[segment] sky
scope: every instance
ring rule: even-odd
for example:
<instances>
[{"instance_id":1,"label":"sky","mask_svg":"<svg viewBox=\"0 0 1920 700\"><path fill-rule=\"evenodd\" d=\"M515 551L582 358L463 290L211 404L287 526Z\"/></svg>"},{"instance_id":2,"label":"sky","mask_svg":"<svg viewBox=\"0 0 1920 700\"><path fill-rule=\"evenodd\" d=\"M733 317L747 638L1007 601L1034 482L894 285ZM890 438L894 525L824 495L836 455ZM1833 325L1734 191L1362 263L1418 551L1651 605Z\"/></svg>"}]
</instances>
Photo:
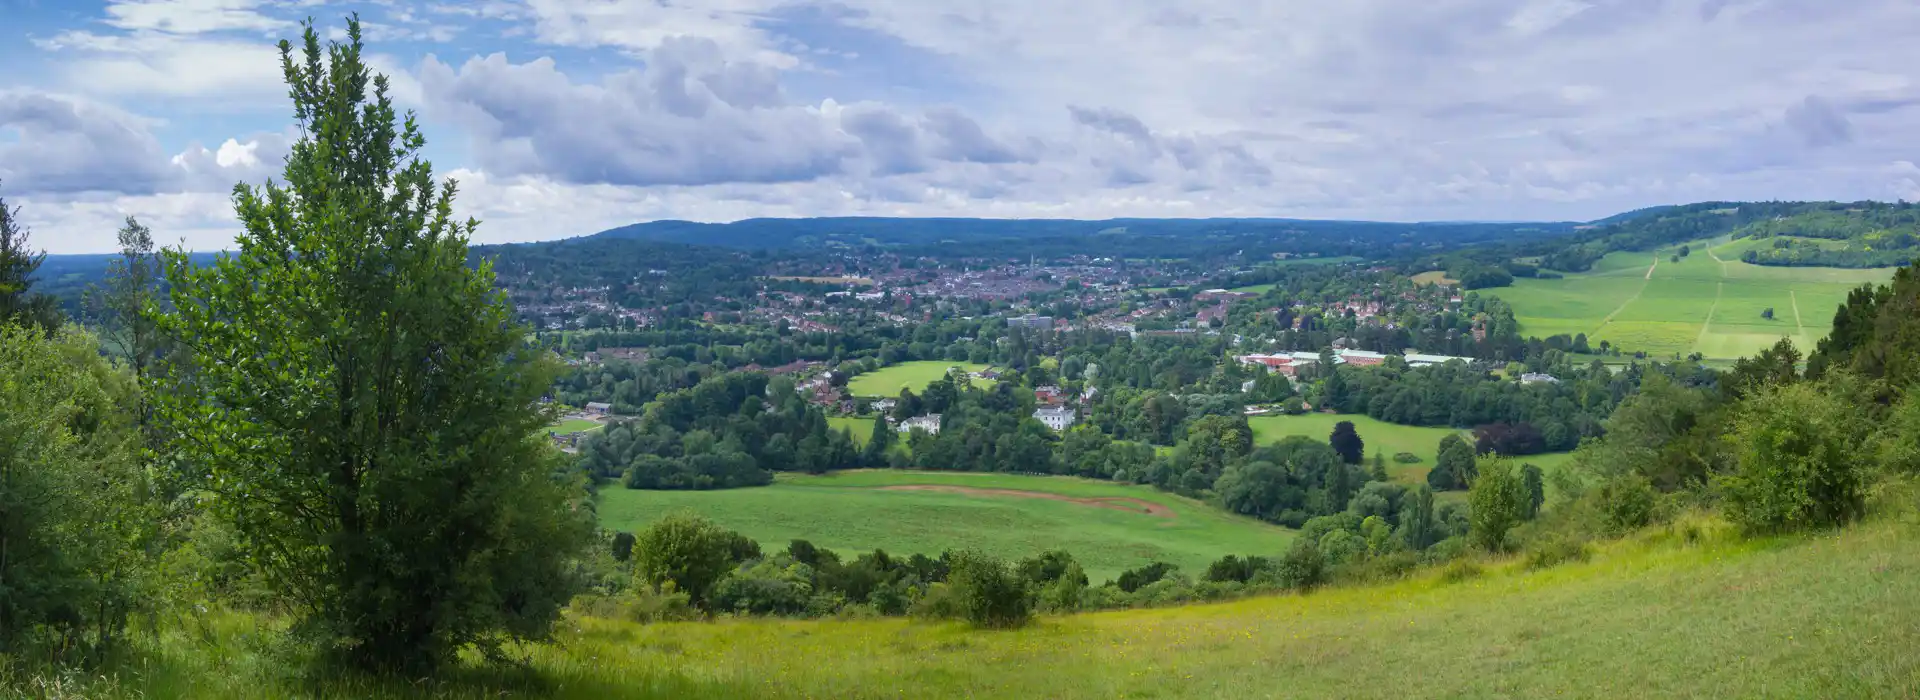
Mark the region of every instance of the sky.
<instances>
[{"instance_id":1,"label":"sky","mask_svg":"<svg viewBox=\"0 0 1920 700\"><path fill-rule=\"evenodd\" d=\"M275 179L296 133L274 46L311 17L324 38L343 39L346 15L359 13L372 65L391 78L393 100L418 114L436 173L460 183L459 212L482 220L476 243L552 240L647 220L855 215L1071 218L1261 216L1387 220L1589 220L1643 206L1713 200L1920 198L1920 4L1909 0L764 0L365 0L0 0L0 193L33 229L33 243L54 253L110 252L123 218L136 215L161 243L199 250L230 248L239 228L230 206L233 187Z\"/></svg>"}]
</instances>

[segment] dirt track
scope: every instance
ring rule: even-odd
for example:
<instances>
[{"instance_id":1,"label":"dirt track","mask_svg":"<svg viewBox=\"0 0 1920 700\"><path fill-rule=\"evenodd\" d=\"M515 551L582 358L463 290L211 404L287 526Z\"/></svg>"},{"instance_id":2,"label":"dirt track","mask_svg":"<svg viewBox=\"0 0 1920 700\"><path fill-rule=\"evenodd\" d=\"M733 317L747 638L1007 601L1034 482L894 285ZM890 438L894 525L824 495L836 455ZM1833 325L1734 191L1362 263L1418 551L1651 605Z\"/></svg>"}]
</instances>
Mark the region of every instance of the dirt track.
<instances>
[{"instance_id":1,"label":"dirt track","mask_svg":"<svg viewBox=\"0 0 1920 700\"><path fill-rule=\"evenodd\" d=\"M879 487L880 490L941 492L980 496L996 496L1052 500L1145 514L1163 518L1176 518L1176 513L1167 506L1139 499L1123 497L1075 497L1052 493L1022 490L924 484L920 485L903 485Z\"/></svg>"}]
</instances>

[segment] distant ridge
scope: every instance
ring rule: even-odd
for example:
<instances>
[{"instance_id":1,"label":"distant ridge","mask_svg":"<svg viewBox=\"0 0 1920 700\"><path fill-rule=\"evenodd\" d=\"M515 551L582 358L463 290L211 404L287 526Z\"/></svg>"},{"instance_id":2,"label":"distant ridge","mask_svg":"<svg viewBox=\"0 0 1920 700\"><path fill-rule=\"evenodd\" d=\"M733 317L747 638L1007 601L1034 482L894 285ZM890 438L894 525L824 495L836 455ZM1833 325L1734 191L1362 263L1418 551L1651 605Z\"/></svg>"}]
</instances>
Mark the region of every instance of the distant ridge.
<instances>
[{"instance_id":1,"label":"distant ridge","mask_svg":"<svg viewBox=\"0 0 1920 700\"><path fill-rule=\"evenodd\" d=\"M910 245L1097 235L1119 231L1136 236L1239 236L1284 233L1337 234L1348 233L1417 235L1422 228L1498 227L1516 234L1555 235L1572 231L1575 222L1393 222L1267 218L1115 218L1103 220L873 217L825 217L817 218L755 218L726 223L706 223L677 220L663 220L622 226L582 237L592 239L627 239L746 248L805 247L831 241L885 245Z\"/></svg>"}]
</instances>

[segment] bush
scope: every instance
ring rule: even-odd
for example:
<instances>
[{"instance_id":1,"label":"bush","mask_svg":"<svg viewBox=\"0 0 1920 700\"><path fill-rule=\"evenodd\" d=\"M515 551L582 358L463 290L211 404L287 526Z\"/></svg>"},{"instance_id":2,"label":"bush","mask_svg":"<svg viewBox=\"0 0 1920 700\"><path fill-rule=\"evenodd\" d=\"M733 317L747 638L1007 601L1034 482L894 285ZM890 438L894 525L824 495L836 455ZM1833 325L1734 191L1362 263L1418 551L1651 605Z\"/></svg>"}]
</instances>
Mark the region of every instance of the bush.
<instances>
[{"instance_id":1,"label":"bush","mask_svg":"<svg viewBox=\"0 0 1920 700\"><path fill-rule=\"evenodd\" d=\"M794 561L785 566L771 560L764 560L755 564L742 567L723 579L714 587L711 606L714 610L761 615L792 615L808 611L808 602L813 595L812 568Z\"/></svg>"},{"instance_id":2,"label":"bush","mask_svg":"<svg viewBox=\"0 0 1920 700\"><path fill-rule=\"evenodd\" d=\"M1392 458L1394 462L1401 464L1415 464L1420 463L1424 460L1419 456L1413 453L1407 452L1398 452Z\"/></svg>"},{"instance_id":3,"label":"bush","mask_svg":"<svg viewBox=\"0 0 1920 700\"><path fill-rule=\"evenodd\" d=\"M1859 427L1864 418L1851 402L1840 400L1810 382L1771 387L1742 403L1735 420L1734 449L1738 464L1736 473L1717 479L1726 496L1729 519L1750 532L1775 532L1841 525L1856 519L1864 510L1864 471L1860 468L1862 440Z\"/></svg>"},{"instance_id":4,"label":"bush","mask_svg":"<svg viewBox=\"0 0 1920 700\"><path fill-rule=\"evenodd\" d=\"M1470 522L1469 537L1475 545L1490 551L1498 552L1506 550L1508 531L1523 521L1530 506L1530 497L1524 484L1505 459L1494 459L1479 468L1479 472L1471 487L1469 516Z\"/></svg>"},{"instance_id":5,"label":"bush","mask_svg":"<svg viewBox=\"0 0 1920 700\"><path fill-rule=\"evenodd\" d=\"M977 552L963 551L952 556L949 585L958 602L965 619L979 627L1008 628L1024 625L1032 617L1032 603L1025 580L1000 560Z\"/></svg>"},{"instance_id":6,"label":"bush","mask_svg":"<svg viewBox=\"0 0 1920 700\"><path fill-rule=\"evenodd\" d=\"M704 606L714 585L730 572L737 562L735 555L737 549L745 554L746 548L740 542L743 538L736 533L726 530L699 516L683 513L670 515L650 525L637 536L633 553L636 577L647 586L662 587L668 584L688 595L694 604Z\"/></svg>"},{"instance_id":7,"label":"bush","mask_svg":"<svg viewBox=\"0 0 1920 700\"><path fill-rule=\"evenodd\" d=\"M1538 543L1528 551L1525 565L1528 570L1538 570L1548 568L1572 561L1587 561L1591 555L1591 551L1585 542L1567 536L1556 536Z\"/></svg>"},{"instance_id":8,"label":"bush","mask_svg":"<svg viewBox=\"0 0 1920 700\"><path fill-rule=\"evenodd\" d=\"M908 616L924 619L955 619L964 617L966 612L962 599L952 586L946 583L935 583L929 586L912 601L908 609Z\"/></svg>"},{"instance_id":9,"label":"bush","mask_svg":"<svg viewBox=\"0 0 1920 700\"><path fill-rule=\"evenodd\" d=\"M1155 562L1149 565L1125 571L1116 579L1115 583L1123 592L1132 593L1143 587L1158 581L1176 569L1175 565L1162 562Z\"/></svg>"},{"instance_id":10,"label":"bush","mask_svg":"<svg viewBox=\"0 0 1920 700\"><path fill-rule=\"evenodd\" d=\"M1480 577L1485 572L1480 564L1470 559L1457 559L1442 569L1439 579L1442 583L1451 584L1458 583Z\"/></svg>"},{"instance_id":11,"label":"bush","mask_svg":"<svg viewBox=\"0 0 1920 700\"><path fill-rule=\"evenodd\" d=\"M1637 474L1625 474L1606 481L1594 494L1600 514L1603 532L1610 536L1619 536L1650 524L1653 520L1657 495L1650 481Z\"/></svg>"},{"instance_id":12,"label":"bush","mask_svg":"<svg viewBox=\"0 0 1920 700\"><path fill-rule=\"evenodd\" d=\"M1309 590L1325 582L1327 567L1326 560L1319 550L1316 542L1306 537L1297 537L1289 550L1273 568L1272 583L1294 590Z\"/></svg>"}]
</instances>

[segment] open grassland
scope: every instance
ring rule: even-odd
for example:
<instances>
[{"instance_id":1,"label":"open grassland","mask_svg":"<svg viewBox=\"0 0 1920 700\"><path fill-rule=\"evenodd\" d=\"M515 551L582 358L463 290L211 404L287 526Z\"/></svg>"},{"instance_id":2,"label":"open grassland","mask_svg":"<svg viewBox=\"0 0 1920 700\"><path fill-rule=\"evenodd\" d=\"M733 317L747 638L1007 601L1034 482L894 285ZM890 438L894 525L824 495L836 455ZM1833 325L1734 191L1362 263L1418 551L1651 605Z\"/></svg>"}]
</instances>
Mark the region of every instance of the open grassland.
<instances>
[{"instance_id":1,"label":"open grassland","mask_svg":"<svg viewBox=\"0 0 1920 700\"><path fill-rule=\"evenodd\" d=\"M1054 548L1073 553L1096 583L1118 575L1122 570L1164 560L1195 576L1224 554L1276 555L1286 549L1292 531L1226 513L1208 505L1144 487L1065 477L865 470L817 476L781 474L771 486L706 492L629 490L615 487L602 489L599 516L603 527L631 532L678 509L692 510L776 549L797 538L850 555L880 549L900 555L972 548L1009 558L1030 556Z\"/></svg>"},{"instance_id":2,"label":"open grassland","mask_svg":"<svg viewBox=\"0 0 1920 700\"><path fill-rule=\"evenodd\" d=\"M1645 351L1656 357L1698 352L1708 358L1725 360L1748 356L1787 337L1806 352L1830 331L1833 314L1850 289L1865 282L1883 282L1891 278L1892 268L1863 270L1824 268L1754 266L1740 261L1738 257L1756 242L1723 240L1691 242L1691 254L1675 262L1671 258L1680 246L1650 252L1619 252L1606 256L1588 273L1566 275L1563 280L1518 279L1512 289L1493 291L1512 306L1525 334L1541 336L1586 333L1593 345L1604 339L1629 351ZM1771 307L1772 319L1763 315Z\"/></svg>"},{"instance_id":3,"label":"open grassland","mask_svg":"<svg viewBox=\"0 0 1920 700\"><path fill-rule=\"evenodd\" d=\"M331 678L314 685L289 683L258 640L272 626L246 616L217 615L199 629L176 625L157 638L136 637L142 653L124 665L119 692L86 695L162 698L456 698L511 697L592 698L1117 698L1320 697L1483 698L1763 697L1796 698L1916 697L1920 688L1920 539L1920 529L1911 520L1875 522L1837 533L1768 540L1738 540L1711 526L1693 539L1671 529L1601 546L1589 561L1529 572L1514 561L1489 565L1481 575L1450 583L1431 573L1393 584L1175 608L1047 617L1016 631L977 631L961 625L896 619L839 621L734 620L646 625L588 619L569 620L558 644L525 650L532 680L508 671L479 672L450 681L377 683Z\"/></svg>"},{"instance_id":4,"label":"open grassland","mask_svg":"<svg viewBox=\"0 0 1920 700\"><path fill-rule=\"evenodd\" d=\"M942 361L912 361L889 366L853 377L848 384L849 393L856 396L885 397L897 397L902 388L909 388L917 394L923 392L928 385L944 377L950 369L957 367L967 372L977 372L990 368L986 365L962 362ZM990 387L997 382L991 380L973 379L974 385L984 388Z\"/></svg>"},{"instance_id":5,"label":"open grassland","mask_svg":"<svg viewBox=\"0 0 1920 700\"><path fill-rule=\"evenodd\" d=\"M1458 281L1447 277L1447 272L1443 270L1434 270L1413 275L1410 279L1416 284L1424 286L1434 284L1457 285Z\"/></svg>"},{"instance_id":6,"label":"open grassland","mask_svg":"<svg viewBox=\"0 0 1920 700\"><path fill-rule=\"evenodd\" d=\"M849 417L843 416L831 416L827 418L829 429L833 431L847 430L856 444L863 447L871 441L873 424L876 419L872 418Z\"/></svg>"},{"instance_id":7,"label":"open grassland","mask_svg":"<svg viewBox=\"0 0 1920 700\"><path fill-rule=\"evenodd\" d=\"M1351 420L1364 443L1367 463L1371 464L1372 454L1381 453L1386 458L1389 475L1397 481L1408 483L1422 483L1435 461L1440 440L1450 434L1461 434L1463 438L1471 439L1470 435L1453 429L1409 426L1387 423L1362 415L1342 415L1319 413L1309 413L1295 416L1276 415L1251 417L1248 421L1254 432L1257 445L1268 445L1289 436L1298 435L1325 442L1338 422ZM1394 454L1406 452L1419 456L1423 462L1415 464L1401 464L1393 461Z\"/></svg>"},{"instance_id":8,"label":"open grassland","mask_svg":"<svg viewBox=\"0 0 1920 700\"><path fill-rule=\"evenodd\" d=\"M549 427L551 431L557 434L567 434L585 432L599 429L605 424L601 422L587 419L575 418L567 418Z\"/></svg>"}]
</instances>

